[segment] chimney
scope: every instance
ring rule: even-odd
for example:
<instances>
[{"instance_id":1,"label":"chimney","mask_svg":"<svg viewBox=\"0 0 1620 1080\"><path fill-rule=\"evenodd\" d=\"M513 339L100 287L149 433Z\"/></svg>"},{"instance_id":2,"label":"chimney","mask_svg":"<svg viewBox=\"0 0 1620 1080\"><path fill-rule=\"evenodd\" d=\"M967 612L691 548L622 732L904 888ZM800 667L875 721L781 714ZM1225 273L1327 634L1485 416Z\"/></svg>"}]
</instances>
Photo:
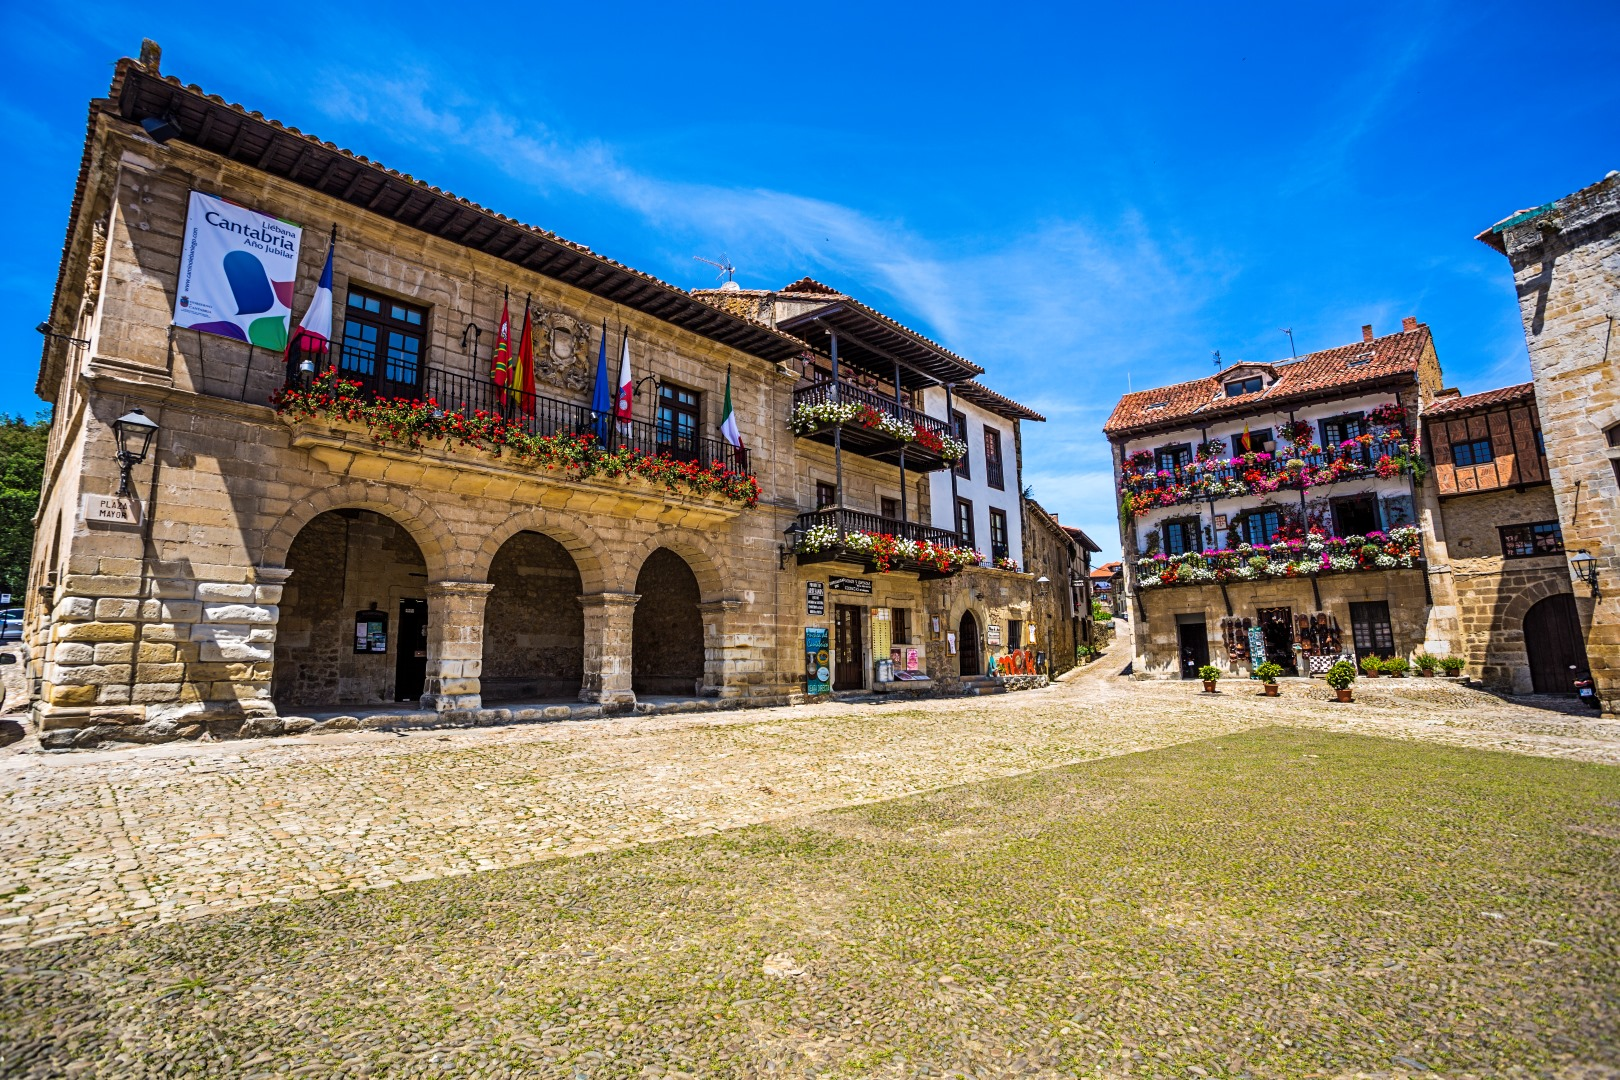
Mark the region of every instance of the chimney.
<instances>
[{"instance_id":1,"label":"chimney","mask_svg":"<svg viewBox=\"0 0 1620 1080\"><path fill-rule=\"evenodd\" d=\"M1402 328L1404 332L1412 332L1418 329L1418 321L1415 316L1408 316L1403 319Z\"/></svg>"},{"instance_id":2,"label":"chimney","mask_svg":"<svg viewBox=\"0 0 1620 1080\"><path fill-rule=\"evenodd\" d=\"M1363 342L1371 342L1374 337L1372 324L1365 324L1362 326Z\"/></svg>"},{"instance_id":3,"label":"chimney","mask_svg":"<svg viewBox=\"0 0 1620 1080\"><path fill-rule=\"evenodd\" d=\"M153 75L159 74L161 55L161 48L154 40L147 38L143 38L139 52L138 63Z\"/></svg>"}]
</instances>

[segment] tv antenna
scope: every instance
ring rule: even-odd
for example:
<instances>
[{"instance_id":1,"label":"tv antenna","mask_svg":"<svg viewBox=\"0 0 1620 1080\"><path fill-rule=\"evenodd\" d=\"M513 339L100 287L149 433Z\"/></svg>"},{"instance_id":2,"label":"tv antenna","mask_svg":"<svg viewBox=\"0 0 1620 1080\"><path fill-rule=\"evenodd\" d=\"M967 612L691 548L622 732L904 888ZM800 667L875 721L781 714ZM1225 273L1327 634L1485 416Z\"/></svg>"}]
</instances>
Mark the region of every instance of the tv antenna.
<instances>
[{"instance_id":1,"label":"tv antenna","mask_svg":"<svg viewBox=\"0 0 1620 1080\"><path fill-rule=\"evenodd\" d=\"M700 261L717 268L720 272L717 276L717 281L722 275L728 283L732 282L737 268L730 261L728 255L722 253L720 262L699 256L693 257L696 261Z\"/></svg>"},{"instance_id":2,"label":"tv antenna","mask_svg":"<svg viewBox=\"0 0 1620 1080\"><path fill-rule=\"evenodd\" d=\"M1221 370L1223 366L1222 356L1219 349L1213 351L1212 355L1214 365L1217 370Z\"/></svg>"},{"instance_id":3,"label":"tv antenna","mask_svg":"<svg viewBox=\"0 0 1620 1080\"><path fill-rule=\"evenodd\" d=\"M1280 331L1288 336L1290 342L1291 352L1296 360L1297 358L1297 350L1294 343L1294 337L1292 328L1280 328Z\"/></svg>"}]
</instances>

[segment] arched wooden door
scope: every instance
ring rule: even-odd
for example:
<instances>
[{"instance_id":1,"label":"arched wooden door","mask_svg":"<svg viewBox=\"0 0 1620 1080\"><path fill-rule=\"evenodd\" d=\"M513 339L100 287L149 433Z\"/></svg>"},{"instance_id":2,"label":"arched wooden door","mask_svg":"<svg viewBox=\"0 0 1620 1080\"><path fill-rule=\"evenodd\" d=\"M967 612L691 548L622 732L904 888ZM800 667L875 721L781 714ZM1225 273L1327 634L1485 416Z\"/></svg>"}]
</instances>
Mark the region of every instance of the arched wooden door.
<instances>
[{"instance_id":1,"label":"arched wooden door","mask_svg":"<svg viewBox=\"0 0 1620 1080\"><path fill-rule=\"evenodd\" d=\"M977 621L973 612L964 612L959 625L958 641L959 655L959 674L963 676L975 676L984 674L984 668Z\"/></svg>"},{"instance_id":2,"label":"arched wooden door","mask_svg":"<svg viewBox=\"0 0 1620 1080\"><path fill-rule=\"evenodd\" d=\"M1523 629L1534 693L1570 693L1577 673L1587 670L1587 658L1574 599L1570 593L1549 596L1531 607L1524 618Z\"/></svg>"}]
</instances>

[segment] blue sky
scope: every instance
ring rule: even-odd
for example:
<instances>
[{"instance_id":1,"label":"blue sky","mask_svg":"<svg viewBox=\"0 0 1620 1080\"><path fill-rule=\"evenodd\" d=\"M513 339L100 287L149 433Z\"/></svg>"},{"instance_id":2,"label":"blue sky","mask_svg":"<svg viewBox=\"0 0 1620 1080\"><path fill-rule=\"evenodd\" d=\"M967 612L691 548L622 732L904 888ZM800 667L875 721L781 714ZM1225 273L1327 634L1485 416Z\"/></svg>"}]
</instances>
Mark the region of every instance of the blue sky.
<instances>
[{"instance_id":1,"label":"blue sky","mask_svg":"<svg viewBox=\"0 0 1620 1080\"><path fill-rule=\"evenodd\" d=\"M1612 3L1255 5L1009 7L941 4L877 8L788 5L481 5L466 10L404 1L391 6L279 4L276 24L184 7L10 5L11 73L0 101L14 156L10 238L0 253L1 409L31 414L40 341L80 154L87 99L106 93L112 62L150 36L163 45L165 72L688 288L712 284L714 272L692 257L729 254L745 287L778 287L806 272L863 298L982 364L988 384L1044 412L1051 422L1025 426L1025 477L1039 499L1115 553L1118 545L1103 421L1120 393L1207 373L1215 348L1229 361L1286 359L1290 326L1301 352L1354 341L1365 321L1386 333L1410 313L1431 325L1448 382L1470 392L1529 378L1507 263L1471 237L1514 210L1567 194L1620 167L1620 6Z\"/></svg>"}]
</instances>

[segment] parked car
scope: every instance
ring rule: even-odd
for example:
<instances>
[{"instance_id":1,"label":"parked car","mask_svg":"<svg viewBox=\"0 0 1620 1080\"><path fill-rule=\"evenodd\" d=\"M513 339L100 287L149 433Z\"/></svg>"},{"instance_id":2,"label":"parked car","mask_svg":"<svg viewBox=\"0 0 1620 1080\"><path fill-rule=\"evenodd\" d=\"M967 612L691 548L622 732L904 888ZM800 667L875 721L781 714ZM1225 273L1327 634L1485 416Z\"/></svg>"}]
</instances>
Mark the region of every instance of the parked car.
<instances>
[{"instance_id":1,"label":"parked car","mask_svg":"<svg viewBox=\"0 0 1620 1080\"><path fill-rule=\"evenodd\" d=\"M24 609L16 607L0 610L0 642L22 641Z\"/></svg>"}]
</instances>

